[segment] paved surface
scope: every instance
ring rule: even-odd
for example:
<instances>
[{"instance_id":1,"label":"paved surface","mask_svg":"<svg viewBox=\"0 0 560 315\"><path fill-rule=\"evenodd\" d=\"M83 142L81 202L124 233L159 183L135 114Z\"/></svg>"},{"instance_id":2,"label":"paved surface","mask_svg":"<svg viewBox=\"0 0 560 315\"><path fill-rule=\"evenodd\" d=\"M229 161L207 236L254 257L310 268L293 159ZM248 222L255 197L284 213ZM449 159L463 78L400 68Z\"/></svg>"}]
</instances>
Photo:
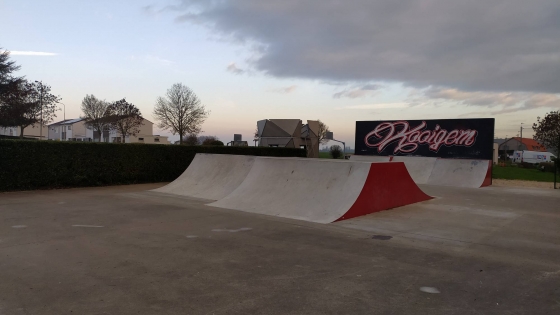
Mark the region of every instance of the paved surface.
<instances>
[{"instance_id":1,"label":"paved surface","mask_svg":"<svg viewBox=\"0 0 560 315\"><path fill-rule=\"evenodd\" d=\"M466 189L422 186L428 193L442 198L419 205L412 205L330 225L318 224L203 206L204 201L148 192L159 185L129 186L0 194L0 314L560 314L560 212L558 191L502 188Z\"/></svg>"}]
</instances>

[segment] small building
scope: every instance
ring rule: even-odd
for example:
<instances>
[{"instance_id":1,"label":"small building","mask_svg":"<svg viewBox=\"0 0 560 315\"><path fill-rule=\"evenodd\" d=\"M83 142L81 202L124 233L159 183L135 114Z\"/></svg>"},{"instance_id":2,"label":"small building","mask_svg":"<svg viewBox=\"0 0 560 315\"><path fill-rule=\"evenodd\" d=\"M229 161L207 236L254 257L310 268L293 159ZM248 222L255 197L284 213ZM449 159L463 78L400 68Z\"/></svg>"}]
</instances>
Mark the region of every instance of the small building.
<instances>
[{"instance_id":1,"label":"small building","mask_svg":"<svg viewBox=\"0 0 560 315\"><path fill-rule=\"evenodd\" d=\"M227 146L248 146L248 142L242 140L242 135L240 134L234 134L234 140L228 143L227 142Z\"/></svg>"},{"instance_id":2,"label":"small building","mask_svg":"<svg viewBox=\"0 0 560 315\"><path fill-rule=\"evenodd\" d=\"M258 138L259 146L278 147L303 148L307 150L307 157L314 158L319 158L319 140L318 136L319 130L319 122L317 121L308 120L304 126L301 119L265 119L257 122Z\"/></svg>"},{"instance_id":3,"label":"small building","mask_svg":"<svg viewBox=\"0 0 560 315\"><path fill-rule=\"evenodd\" d=\"M512 155L514 151L528 151L547 152L546 147L535 140L530 138L513 137L505 140L499 146L498 150L500 155L506 154L508 155Z\"/></svg>"},{"instance_id":4,"label":"small building","mask_svg":"<svg viewBox=\"0 0 560 315\"><path fill-rule=\"evenodd\" d=\"M99 133L100 132L95 131L87 126L84 118L78 118L65 120L49 125L48 134L48 140L69 141L102 142L119 143L135 143L158 144L170 144L167 136L153 135L153 123L145 119L139 129L139 133L133 136L127 136L124 140L117 130L110 130L103 133L102 138Z\"/></svg>"},{"instance_id":5,"label":"small building","mask_svg":"<svg viewBox=\"0 0 560 315\"><path fill-rule=\"evenodd\" d=\"M48 126L43 124L41 132L41 124L35 124L24 128L23 133L23 138L30 138L44 140L48 140ZM6 136L19 137L21 133L21 127L0 127L0 135Z\"/></svg>"},{"instance_id":6,"label":"small building","mask_svg":"<svg viewBox=\"0 0 560 315\"><path fill-rule=\"evenodd\" d=\"M69 119L48 125L48 140L69 141L92 141L88 136L84 118L79 118L77 119Z\"/></svg>"}]
</instances>

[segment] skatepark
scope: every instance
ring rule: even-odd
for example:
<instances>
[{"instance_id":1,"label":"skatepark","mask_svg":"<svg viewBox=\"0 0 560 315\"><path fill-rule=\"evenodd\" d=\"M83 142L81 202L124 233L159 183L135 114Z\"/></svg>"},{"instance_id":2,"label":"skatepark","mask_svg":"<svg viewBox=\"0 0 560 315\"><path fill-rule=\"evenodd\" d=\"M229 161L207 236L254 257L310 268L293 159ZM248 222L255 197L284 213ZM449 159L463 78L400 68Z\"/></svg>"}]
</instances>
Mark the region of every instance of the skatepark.
<instances>
[{"instance_id":1,"label":"skatepark","mask_svg":"<svg viewBox=\"0 0 560 315\"><path fill-rule=\"evenodd\" d=\"M557 293L560 274L558 194L552 190L494 187L465 187L464 183L451 181L438 185L430 184L438 173L437 160L427 159L375 162L198 154L182 175L171 183L29 192L4 193L0 206L2 219L5 223L0 233L0 247L5 258L0 271L2 297L1 310L7 314L27 313L126 314L230 314L234 313L285 314L365 313L398 314L494 314L515 313L552 314L558 309ZM459 161L452 167L441 167L464 177L473 172L481 175L473 186L484 180L483 168L477 171L478 163ZM424 169L415 167L427 163Z\"/></svg>"}]
</instances>

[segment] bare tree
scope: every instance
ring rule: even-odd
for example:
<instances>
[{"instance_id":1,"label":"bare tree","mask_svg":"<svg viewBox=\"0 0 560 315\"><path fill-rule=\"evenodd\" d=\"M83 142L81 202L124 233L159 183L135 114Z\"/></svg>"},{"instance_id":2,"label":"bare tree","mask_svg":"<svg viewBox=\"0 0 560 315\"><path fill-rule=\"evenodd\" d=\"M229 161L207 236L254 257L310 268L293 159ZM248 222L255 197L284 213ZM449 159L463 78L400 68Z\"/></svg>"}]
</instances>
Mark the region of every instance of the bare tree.
<instances>
[{"instance_id":1,"label":"bare tree","mask_svg":"<svg viewBox=\"0 0 560 315\"><path fill-rule=\"evenodd\" d=\"M327 139L326 138L326 133L329 132L330 132L329 126L328 126L321 121L319 120L317 120L319 124L318 139L319 143L321 144L325 144L330 141Z\"/></svg>"},{"instance_id":2,"label":"bare tree","mask_svg":"<svg viewBox=\"0 0 560 315\"><path fill-rule=\"evenodd\" d=\"M81 108L83 114L82 118L84 118L87 128L93 130L95 135L96 131L99 135L99 142L101 142L103 137L103 133L108 131L110 127L110 123L109 118L111 115L109 108L110 104L106 101L97 99L94 95L86 95L82 101Z\"/></svg>"},{"instance_id":3,"label":"bare tree","mask_svg":"<svg viewBox=\"0 0 560 315\"><path fill-rule=\"evenodd\" d=\"M110 121L110 128L117 131L122 137L122 142L125 142L126 137L135 135L139 133L140 127L143 123L143 118L139 109L134 105L128 102L124 99L111 103L108 108L111 114Z\"/></svg>"},{"instance_id":4,"label":"bare tree","mask_svg":"<svg viewBox=\"0 0 560 315\"><path fill-rule=\"evenodd\" d=\"M188 134L197 134L201 132L201 126L207 117L209 113L202 104L200 100L192 90L186 86L180 83L176 83L171 88L167 90L166 97L158 97L154 110L154 116L158 122L158 127L164 130L170 130L174 135L178 133L181 145L183 142L183 138Z\"/></svg>"}]
</instances>

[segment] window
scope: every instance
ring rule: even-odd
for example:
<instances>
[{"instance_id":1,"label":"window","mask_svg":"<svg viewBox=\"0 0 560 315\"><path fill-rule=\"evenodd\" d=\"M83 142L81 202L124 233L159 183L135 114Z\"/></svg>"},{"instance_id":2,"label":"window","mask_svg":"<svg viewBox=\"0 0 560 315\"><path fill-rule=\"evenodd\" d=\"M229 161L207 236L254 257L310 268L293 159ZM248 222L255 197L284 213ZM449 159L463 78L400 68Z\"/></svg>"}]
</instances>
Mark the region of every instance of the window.
<instances>
[{"instance_id":1,"label":"window","mask_svg":"<svg viewBox=\"0 0 560 315\"><path fill-rule=\"evenodd\" d=\"M159 139L160 138L156 138L155 137L154 142L160 142Z\"/></svg>"},{"instance_id":2,"label":"window","mask_svg":"<svg viewBox=\"0 0 560 315\"><path fill-rule=\"evenodd\" d=\"M10 136L13 136L13 129L10 128L9 130L10 132Z\"/></svg>"},{"instance_id":3,"label":"window","mask_svg":"<svg viewBox=\"0 0 560 315\"><path fill-rule=\"evenodd\" d=\"M269 145L269 147L278 147L278 145Z\"/></svg>"},{"instance_id":4,"label":"window","mask_svg":"<svg viewBox=\"0 0 560 315\"><path fill-rule=\"evenodd\" d=\"M54 129L55 133L58 133L58 127L57 127L55 128Z\"/></svg>"},{"instance_id":5,"label":"window","mask_svg":"<svg viewBox=\"0 0 560 315\"><path fill-rule=\"evenodd\" d=\"M138 138L139 141L144 141L144 138Z\"/></svg>"},{"instance_id":6,"label":"window","mask_svg":"<svg viewBox=\"0 0 560 315\"><path fill-rule=\"evenodd\" d=\"M72 127L73 126L69 125L67 126L67 130L72 130L71 126Z\"/></svg>"}]
</instances>

